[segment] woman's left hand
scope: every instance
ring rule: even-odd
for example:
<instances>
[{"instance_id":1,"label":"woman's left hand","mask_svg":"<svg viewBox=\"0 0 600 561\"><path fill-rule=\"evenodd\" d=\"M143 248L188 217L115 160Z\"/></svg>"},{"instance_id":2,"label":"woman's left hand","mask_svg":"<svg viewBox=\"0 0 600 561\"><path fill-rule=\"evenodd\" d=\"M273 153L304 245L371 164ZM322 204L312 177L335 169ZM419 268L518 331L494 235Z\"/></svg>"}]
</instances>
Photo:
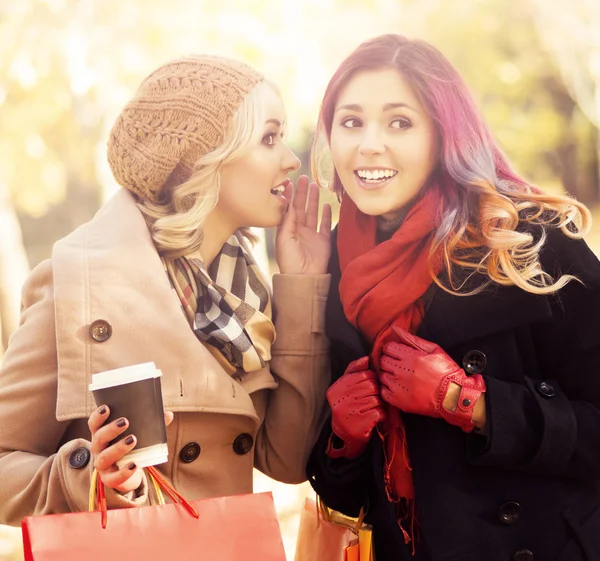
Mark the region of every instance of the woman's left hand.
<instances>
[{"instance_id":1,"label":"woman's left hand","mask_svg":"<svg viewBox=\"0 0 600 561\"><path fill-rule=\"evenodd\" d=\"M405 412L442 419L469 432L476 428L480 430L485 428L486 419L484 394L486 390L485 381L480 374L469 376L437 345L416 336L394 326L395 336L393 340L385 344L380 362L380 372L381 392L383 400Z\"/></svg>"},{"instance_id":2,"label":"woman's left hand","mask_svg":"<svg viewBox=\"0 0 600 561\"><path fill-rule=\"evenodd\" d=\"M319 214L319 186L315 183L309 184L309 177L302 175L298 180L293 200L277 232L276 243L276 259L280 272L284 274L326 274L331 251L330 245L332 212L329 204L323 205L320 227L317 229Z\"/></svg>"}]
</instances>

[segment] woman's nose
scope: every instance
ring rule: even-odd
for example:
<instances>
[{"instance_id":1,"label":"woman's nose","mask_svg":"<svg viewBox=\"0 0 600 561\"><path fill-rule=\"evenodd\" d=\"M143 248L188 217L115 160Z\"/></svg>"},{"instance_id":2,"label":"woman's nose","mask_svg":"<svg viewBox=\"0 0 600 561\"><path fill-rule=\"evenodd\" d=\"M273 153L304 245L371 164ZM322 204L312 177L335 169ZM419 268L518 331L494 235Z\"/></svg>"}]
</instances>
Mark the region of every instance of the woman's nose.
<instances>
[{"instance_id":1,"label":"woman's nose","mask_svg":"<svg viewBox=\"0 0 600 561\"><path fill-rule=\"evenodd\" d=\"M385 146L382 138L376 129L365 128L360 140L359 149L360 154L369 155L380 154L385 151Z\"/></svg>"},{"instance_id":2,"label":"woman's nose","mask_svg":"<svg viewBox=\"0 0 600 561\"><path fill-rule=\"evenodd\" d=\"M301 164L300 160L290 148L288 147L285 155L282 162L283 164L283 168L288 172L295 171L300 168Z\"/></svg>"}]
</instances>

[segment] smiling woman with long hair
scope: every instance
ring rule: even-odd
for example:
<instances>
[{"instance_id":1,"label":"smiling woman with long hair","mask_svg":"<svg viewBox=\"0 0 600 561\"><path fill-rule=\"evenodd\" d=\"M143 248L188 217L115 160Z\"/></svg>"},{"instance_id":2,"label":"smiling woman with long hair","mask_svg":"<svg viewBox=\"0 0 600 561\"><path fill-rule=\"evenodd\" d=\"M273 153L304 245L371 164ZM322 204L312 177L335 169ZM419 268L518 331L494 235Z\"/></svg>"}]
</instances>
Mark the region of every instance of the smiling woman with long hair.
<instances>
[{"instance_id":1,"label":"smiling woman with long hair","mask_svg":"<svg viewBox=\"0 0 600 561\"><path fill-rule=\"evenodd\" d=\"M340 221L332 240L331 283L325 326L331 341L333 381L327 395L332 412L307 466L311 483L327 505L355 517L362 507L373 527L376 560L471 561L591 560L600 557L600 263L582 239L591 223L589 210L570 196L551 196L517 175L493 139L459 74L439 51L425 42L388 34L363 43L339 66L326 89L319 120L319 135L325 138L334 168L330 184L341 200Z\"/></svg>"}]
</instances>

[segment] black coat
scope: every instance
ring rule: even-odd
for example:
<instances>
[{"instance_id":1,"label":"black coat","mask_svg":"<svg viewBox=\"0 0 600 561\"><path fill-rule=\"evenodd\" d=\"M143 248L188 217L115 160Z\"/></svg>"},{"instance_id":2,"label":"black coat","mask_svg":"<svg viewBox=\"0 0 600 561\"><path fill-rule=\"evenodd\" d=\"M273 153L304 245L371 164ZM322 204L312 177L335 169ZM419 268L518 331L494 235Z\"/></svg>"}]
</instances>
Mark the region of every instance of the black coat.
<instances>
[{"instance_id":1,"label":"black coat","mask_svg":"<svg viewBox=\"0 0 600 561\"><path fill-rule=\"evenodd\" d=\"M467 433L441 420L422 416L403 414L412 465L421 538L414 558L404 544L392 506L384 492L382 447L378 436L373 437L366 452L356 460L330 459L324 452L332 427L327 423L311 456L307 472L312 485L328 506L355 517L363 505L367 507L366 521L373 525L376 561L408 560L421 561L600 561L600 262L583 241L573 241L557 230L551 230L541 255L542 267L556 278L558 272L574 274L586 284L573 281L553 296L536 296L514 287L492 286L476 296L453 296L435 286L417 335L438 344L469 373L481 372L487 384L486 400L488 437ZM330 269L332 281L327 311L327 331L331 341L333 381L342 375L349 361L368 354L368 346L343 315L338 289L340 274L335 235Z\"/></svg>"}]
</instances>

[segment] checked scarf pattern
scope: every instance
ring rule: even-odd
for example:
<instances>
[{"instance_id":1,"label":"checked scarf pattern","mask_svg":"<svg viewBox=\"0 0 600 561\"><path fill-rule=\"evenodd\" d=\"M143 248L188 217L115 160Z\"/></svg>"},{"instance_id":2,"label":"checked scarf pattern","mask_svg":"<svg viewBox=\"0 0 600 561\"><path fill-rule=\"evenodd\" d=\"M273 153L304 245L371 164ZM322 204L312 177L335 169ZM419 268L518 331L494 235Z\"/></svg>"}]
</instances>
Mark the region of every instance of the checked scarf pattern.
<instances>
[{"instance_id":1,"label":"checked scarf pattern","mask_svg":"<svg viewBox=\"0 0 600 561\"><path fill-rule=\"evenodd\" d=\"M276 335L272 321L272 308L270 290L241 233L236 232L226 242L207 271L202 258L192 256L173 259L161 258L172 287L176 291L188 321L199 340L208 344L222 356L232 368L232 372L239 369L249 372L263 368L271 357L270 350Z\"/></svg>"}]
</instances>

